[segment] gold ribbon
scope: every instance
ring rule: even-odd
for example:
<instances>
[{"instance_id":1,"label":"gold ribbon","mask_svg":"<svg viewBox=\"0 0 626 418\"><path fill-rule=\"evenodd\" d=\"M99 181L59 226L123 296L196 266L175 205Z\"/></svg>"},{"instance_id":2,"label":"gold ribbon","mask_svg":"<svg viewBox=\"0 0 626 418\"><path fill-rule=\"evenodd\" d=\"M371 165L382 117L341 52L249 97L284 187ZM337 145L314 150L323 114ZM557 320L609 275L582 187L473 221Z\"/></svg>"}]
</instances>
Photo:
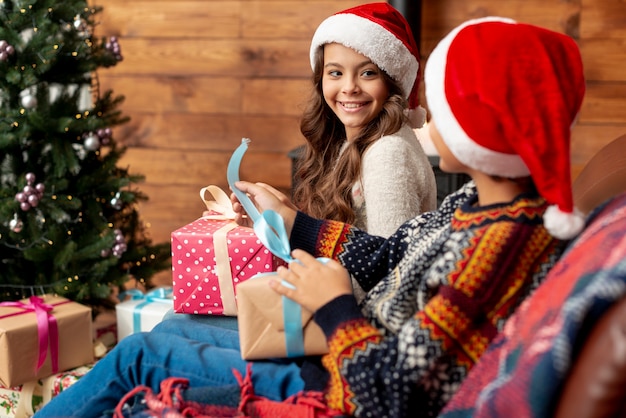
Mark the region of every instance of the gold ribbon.
<instances>
[{"instance_id":1,"label":"gold ribbon","mask_svg":"<svg viewBox=\"0 0 626 418\"><path fill-rule=\"evenodd\" d=\"M223 308L223 315L230 316L237 316L237 310L233 280L233 278L228 251L227 236L228 232L239 226L234 220L236 214L232 207L231 201L225 192L220 188L214 185L210 185L200 190L200 196L208 209L203 215L203 219L220 220L233 220L216 231L213 235L213 242L215 254L215 272L217 276L219 285ZM207 192L211 194L214 200L209 200L205 197Z\"/></svg>"},{"instance_id":2,"label":"gold ribbon","mask_svg":"<svg viewBox=\"0 0 626 418\"><path fill-rule=\"evenodd\" d=\"M214 185L210 185L200 190L200 196L208 209L203 214L203 218L219 220L235 220L236 214L232 206L232 204L227 194L220 188ZM212 196L214 200L208 200L206 197L207 192Z\"/></svg>"}]
</instances>

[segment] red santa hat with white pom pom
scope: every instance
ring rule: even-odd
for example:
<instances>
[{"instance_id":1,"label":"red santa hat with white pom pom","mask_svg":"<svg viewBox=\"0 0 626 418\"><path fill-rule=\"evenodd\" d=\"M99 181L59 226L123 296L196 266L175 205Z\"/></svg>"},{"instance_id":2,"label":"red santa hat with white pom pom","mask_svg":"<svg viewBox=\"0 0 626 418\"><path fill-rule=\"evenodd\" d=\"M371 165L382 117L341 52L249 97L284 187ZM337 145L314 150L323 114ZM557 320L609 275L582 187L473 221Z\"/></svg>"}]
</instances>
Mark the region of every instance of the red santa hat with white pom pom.
<instances>
[{"instance_id":1,"label":"red santa hat with white pom pom","mask_svg":"<svg viewBox=\"0 0 626 418\"><path fill-rule=\"evenodd\" d=\"M311 67L315 71L315 55L318 49L328 43L338 43L350 48L367 57L401 86L404 96L408 101L408 115L412 125L415 129L421 127L425 121L426 112L419 104L419 52L409 24L400 12L387 3L378 2L361 5L341 11L325 19L318 27L312 39L310 50Z\"/></svg>"},{"instance_id":2,"label":"red santa hat with white pom pom","mask_svg":"<svg viewBox=\"0 0 626 418\"><path fill-rule=\"evenodd\" d=\"M468 21L456 28L441 41L430 55L425 70L425 88L430 113L444 142L459 161L468 166L490 175L513 178L531 175L539 193L550 205L544 216L544 226L554 237L570 240L584 227L584 219L574 207L571 186L570 153L571 128L575 121L581 106L585 90L585 83L580 52L574 40L563 34L504 18L489 17Z\"/></svg>"}]
</instances>

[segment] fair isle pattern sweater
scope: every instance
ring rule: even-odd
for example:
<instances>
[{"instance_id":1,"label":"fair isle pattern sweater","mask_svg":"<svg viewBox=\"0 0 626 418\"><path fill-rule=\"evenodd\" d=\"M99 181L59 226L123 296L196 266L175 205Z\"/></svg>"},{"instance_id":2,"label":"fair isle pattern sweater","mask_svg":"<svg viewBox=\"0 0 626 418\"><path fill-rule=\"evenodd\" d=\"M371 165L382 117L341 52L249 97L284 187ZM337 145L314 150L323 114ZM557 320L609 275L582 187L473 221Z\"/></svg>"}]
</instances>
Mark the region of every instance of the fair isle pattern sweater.
<instances>
[{"instance_id":1,"label":"fair isle pattern sweater","mask_svg":"<svg viewBox=\"0 0 626 418\"><path fill-rule=\"evenodd\" d=\"M536 196L520 196L511 203L478 207L475 186L470 182L446 199L437 211L426 213L410 220L388 239L372 236L343 223L317 220L298 212L292 235L292 247L305 249L316 256L332 257L342 263L369 293L359 309L353 296L342 296L330 302L315 313L315 320L327 335L330 351L322 360L330 376L325 393L330 407L358 417L436 416L455 391L514 309L543 279L562 253L565 243L551 237L543 227L542 217L546 207L545 200Z\"/></svg>"}]
</instances>

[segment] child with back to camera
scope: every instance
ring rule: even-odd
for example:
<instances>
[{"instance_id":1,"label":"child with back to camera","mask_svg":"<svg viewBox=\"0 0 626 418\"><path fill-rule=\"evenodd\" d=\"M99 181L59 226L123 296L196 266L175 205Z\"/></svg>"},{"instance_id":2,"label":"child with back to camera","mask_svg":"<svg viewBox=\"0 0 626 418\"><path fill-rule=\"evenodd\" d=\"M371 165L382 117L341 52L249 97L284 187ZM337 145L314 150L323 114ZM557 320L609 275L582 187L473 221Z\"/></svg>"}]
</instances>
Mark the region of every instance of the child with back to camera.
<instances>
[{"instance_id":1,"label":"child with back to camera","mask_svg":"<svg viewBox=\"0 0 626 418\"><path fill-rule=\"evenodd\" d=\"M172 375L188 379L192 387L207 387L210 394L236 382L232 369L244 374L249 364L255 394L278 402L302 391L323 391L325 402L334 411L356 417L436 416L515 308L540 284L571 238L584 226L572 205L569 158L570 129L580 109L585 87L580 54L575 42L566 35L503 18L492 17L465 22L444 38L432 52L425 70L426 94L432 116L431 135L441 156L441 169L469 174L473 180L445 200L438 210L422 214L405 223L390 238L375 237L343 222L318 220L295 210L286 197L267 185L239 182L235 186L249 195L261 210L275 209L284 219L296 261L278 271L281 278L295 286L295 291L272 281L272 288L312 311L327 338L330 352L322 358L323 368L318 367L318 358L286 359L246 362L241 359L236 331L198 324L179 327L175 321L165 321L148 333L134 334L124 339L86 375L43 408L36 416L97 416L137 385L147 385L157 392L159 383ZM350 275L370 290L360 308L351 292ZM315 260L319 256L334 258L325 265Z\"/></svg>"}]
</instances>

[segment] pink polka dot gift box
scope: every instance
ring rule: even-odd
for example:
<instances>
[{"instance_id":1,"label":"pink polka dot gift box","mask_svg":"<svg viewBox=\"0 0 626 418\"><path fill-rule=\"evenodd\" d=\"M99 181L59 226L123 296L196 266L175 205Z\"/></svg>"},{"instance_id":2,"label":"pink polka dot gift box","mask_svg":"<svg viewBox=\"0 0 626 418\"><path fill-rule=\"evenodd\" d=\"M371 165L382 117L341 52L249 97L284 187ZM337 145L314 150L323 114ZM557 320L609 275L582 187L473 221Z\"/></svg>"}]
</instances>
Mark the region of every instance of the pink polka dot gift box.
<instances>
[{"instance_id":1,"label":"pink polka dot gift box","mask_svg":"<svg viewBox=\"0 0 626 418\"><path fill-rule=\"evenodd\" d=\"M233 316L237 316L236 289L238 284L251 278L256 274L275 271L278 266L286 264L269 251L256 236L252 228L240 226L232 220L230 204L230 200L220 188L209 186L201 190L201 195L209 210L205 212L204 216L176 230L171 234L173 297L173 308L176 313ZM209 190L226 208L217 206L204 199L204 195Z\"/></svg>"}]
</instances>

